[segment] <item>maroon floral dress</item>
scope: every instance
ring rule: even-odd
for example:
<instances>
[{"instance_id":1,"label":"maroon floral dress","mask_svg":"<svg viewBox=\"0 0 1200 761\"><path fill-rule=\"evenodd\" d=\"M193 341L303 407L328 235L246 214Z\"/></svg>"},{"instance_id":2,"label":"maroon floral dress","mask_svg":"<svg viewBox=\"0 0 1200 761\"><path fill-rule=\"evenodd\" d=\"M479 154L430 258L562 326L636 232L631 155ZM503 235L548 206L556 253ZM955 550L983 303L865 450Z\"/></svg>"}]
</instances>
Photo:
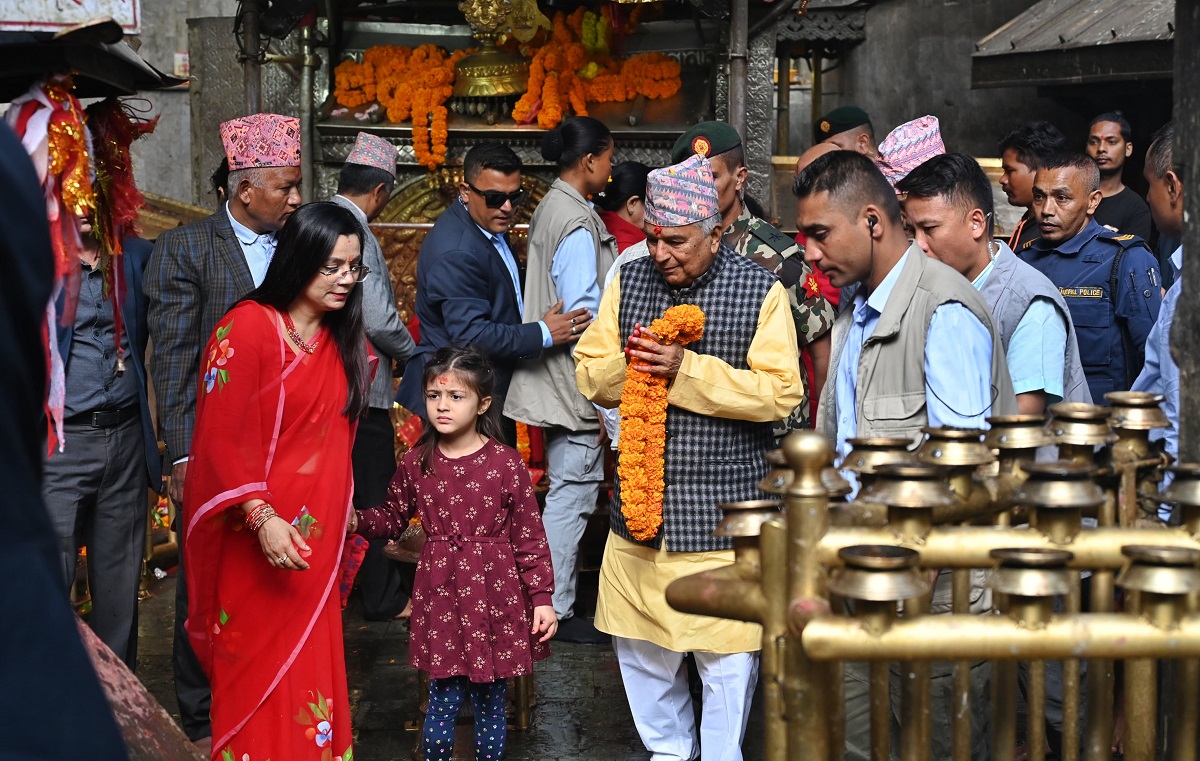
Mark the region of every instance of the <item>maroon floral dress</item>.
<instances>
[{"instance_id":1,"label":"maroon floral dress","mask_svg":"<svg viewBox=\"0 0 1200 761\"><path fill-rule=\"evenodd\" d=\"M544 634L531 635L533 606L551 605L553 574L546 536L526 466L516 451L490 439L477 453L451 460L435 450L431 463L433 475L422 474L418 449L405 454L389 487L386 503L360 512L358 533L371 538L396 538L402 533L414 511L420 514L427 537L416 572L412 602L410 664L436 679L465 675L478 684L532 673L532 662L549 656L549 646L535 642Z\"/></svg>"}]
</instances>

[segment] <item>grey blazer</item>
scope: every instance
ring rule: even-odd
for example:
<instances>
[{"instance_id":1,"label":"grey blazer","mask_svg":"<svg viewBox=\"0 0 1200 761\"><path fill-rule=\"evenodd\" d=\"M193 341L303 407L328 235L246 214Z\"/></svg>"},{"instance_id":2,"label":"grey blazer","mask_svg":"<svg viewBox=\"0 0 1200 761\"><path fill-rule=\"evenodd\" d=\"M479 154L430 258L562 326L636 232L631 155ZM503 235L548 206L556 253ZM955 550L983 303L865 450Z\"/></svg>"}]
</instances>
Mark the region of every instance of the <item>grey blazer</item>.
<instances>
[{"instance_id":1,"label":"grey blazer","mask_svg":"<svg viewBox=\"0 0 1200 761\"><path fill-rule=\"evenodd\" d=\"M144 276L144 287L148 303L148 326L153 348L150 366L156 394L160 434L167 444L167 466L188 455L194 426L200 356L217 322L235 304L254 289L253 280L225 209L221 208L213 215L192 224L167 231L158 237Z\"/></svg>"},{"instance_id":2,"label":"grey blazer","mask_svg":"<svg viewBox=\"0 0 1200 761\"><path fill-rule=\"evenodd\" d=\"M394 399L392 363L397 362L402 372L407 359L415 352L415 342L398 314L391 276L378 240L369 228L366 214L350 200L340 195L334 195L332 201L350 210L355 216L363 230L363 264L370 269L370 275L360 284L363 291L363 318L366 335L380 362L370 389L369 407L390 410Z\"/></svg>"}]
</instances>

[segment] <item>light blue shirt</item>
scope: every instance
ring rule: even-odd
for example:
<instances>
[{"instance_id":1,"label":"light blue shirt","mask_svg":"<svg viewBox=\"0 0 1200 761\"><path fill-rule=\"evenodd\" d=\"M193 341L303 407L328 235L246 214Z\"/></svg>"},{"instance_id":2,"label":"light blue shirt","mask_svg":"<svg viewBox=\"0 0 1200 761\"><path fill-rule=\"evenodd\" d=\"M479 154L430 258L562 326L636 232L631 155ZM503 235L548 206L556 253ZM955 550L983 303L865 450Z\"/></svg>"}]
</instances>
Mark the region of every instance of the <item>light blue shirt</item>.
<instances>
[{"instance_id":1,"label":"light blue shirt","mask_svg":"<svg viewBox=\"0 0 1200 761\"><path fill-rule=\"evenodd\" d=\"M485 235L494 246L510 275L516 296L518 312L524 315L524 307L523 296L516 259L503 236L492 234L477 224L478 229ZM541 331L543 348L548 348L554 344L548 327L542 320L538 322Z\"/></svg>"},{"instance_id":2,"label":"light blue shirt","mask_svg":"<svg viewBox=\"0 0 1200 761\"><path fill-rule=\"evenodd\" d=\"M1162 408L1169 422L1168 428L1151 431L1151 440L1164 439L1166 453L1178 458L1180 378L1179 369L1170 352L1169 337L1181 291L1182 278L1175 281L1163 300L1158 317L1148 336L1145 347L1145 363L1142 371L1132 386L1132 390L1160 394L1164 396ZM1178 271L1182 269L1182 246L1171 255L1172 263ZM1163 505L1160 509L1160 516L1165 522L1170 516L1170 505ZM1165 487L1173 480L1172 474L1166 473L1161 484Z\"/></svg>"},{"instance_id":3,"label":"light blue shirt","mask_svg":"<svg viewBox=\"0 0 1200 761\"><path fill-rule=\"evenodd\" d=\"M992 338L989 330L962 304L948 303L936 308L927 331L924 366L926 381L926 412L929 426L987 427L984 419L991 414L993 395L991 383ZM837 425L837 454L842 460L851 450L848 440L857 436L857 373L864 343L873 333L911 252L910 248L868 298L863 287L859 289L853 302L853 321L840 360L836 375ZM844 472L856 495L858 486L854 473Z\"/></svg>"},{"instance_id":4,"label":"light blue shirt","mask_svg":"<svg viewBox=\"0 0 1200 761\"><path fill-rule=\"evenodd\" d=\"M601 292L596 264L596 246L589 230L581 227L569 233L559 245L554 255L550 273L559 296L563 301L563 311L567 312L584 306L594 315L598 314Z\"/></svg>"},{"instance_id":5,"label":"light blue shirt","mask_svg":"<svg viewBox=\"0 0 1200 761\"><path fill-rule=\"evenodd\" d=\"M1006 358L1015 393L1019 394L1043 390L1049 397L1047 404L1062 401L1065 366L1065 348L1067 340L1067 323L1052 301L1044 298L1034 298L1010 338ZM976 289L981 290L994 267L993 261L972 281Z\"/></svg>"},{"instance_id":6,"label":"light blue shirt","mask_svg":"<svg viewBox=\"0 0 1200 761\"><path fill-rule=\"evenodd\" d=\"M245 259L255 287L260 286L275 252L277 241L276 233L259 234L239 222L230 211L226 202L226 212Z\"/></svg>"}]
</instances>

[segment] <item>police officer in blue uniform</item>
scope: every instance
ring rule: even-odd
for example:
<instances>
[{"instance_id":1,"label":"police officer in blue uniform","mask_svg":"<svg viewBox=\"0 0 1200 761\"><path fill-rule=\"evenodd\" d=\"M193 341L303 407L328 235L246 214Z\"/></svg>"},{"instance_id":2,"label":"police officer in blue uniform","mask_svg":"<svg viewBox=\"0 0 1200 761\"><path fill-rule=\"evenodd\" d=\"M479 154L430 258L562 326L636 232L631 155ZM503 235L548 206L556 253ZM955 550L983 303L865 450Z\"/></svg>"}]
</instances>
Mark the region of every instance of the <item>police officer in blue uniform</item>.
<instances>
[{"instance_id":1,"label":"police officer in blue uniform","mask_svg":"<svg viewBox=\"0 0 1200 761\"><path fill-rule=\"evenodd\" d=\"M1023 244L1019 256L1047 276L1058 287L1069 308L1077 333L1082 363L1094 403L1103 404L1106 392L1128 390L1143 367L1146 338L1157 318L1161 302L1161 280L1154 255L1139 236L1114 233L1095 222L1091 216L1102 198L1096 164L1085 154L1066 153L1043 162L1035 177L1032 209L1042 237Z\"/></svg>"}]
</instances>

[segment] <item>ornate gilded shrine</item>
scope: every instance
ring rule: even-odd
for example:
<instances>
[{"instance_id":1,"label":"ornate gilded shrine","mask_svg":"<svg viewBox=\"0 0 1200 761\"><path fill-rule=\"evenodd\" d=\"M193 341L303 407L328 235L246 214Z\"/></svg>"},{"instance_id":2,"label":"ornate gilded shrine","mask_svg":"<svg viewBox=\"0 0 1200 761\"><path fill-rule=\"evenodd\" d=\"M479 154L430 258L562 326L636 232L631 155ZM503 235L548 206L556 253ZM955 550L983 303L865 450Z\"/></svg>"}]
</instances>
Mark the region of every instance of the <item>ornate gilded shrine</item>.
<instances>
[{"instance_id":1,"label":"ornate gilded shrine","mask_svg":"<svg viewBox=\"0 0 1200 761\"><path fill-rule=\"evenodd\" d=\"M429 43L449 51L483 47L457 62L453 97L447 101L445 163L432 172L420 165L413 141L414 126L411 122L391 123L381 109L364 118L363 108L338 110L332 96L319 111L315 127L314 198L331 197L336 190L337 175L359 131L370 131L396 145L401 156L393 198L373 227L380 240L394 282L401 318L407 321L413 314L416 257L429 226L457 195L463 158L471 147L485 140L500 140L517 152L523 164L524 186L529 192L511 237L515 254L524 261L525 224L557 173L541 156L540 147L545 131L534 124L518 124L509 116L517 97L525 87L524 61L490 44L499 24L495 3L479 0L460 4L453 24L426 24L344 20L336 25L341 45L333 60L363 61L366 51L379 46L417 46ZM682 88L672 96L653 100L639 96L622 102L588 103L588 113L611 128L616 146L614 161L635 160L654 166L668 165L671 144L692 122L712 116L714 97L712 84L720 56L720 24L699 18L649 21L624 40L626 56L656 51L680 63ZM533 0L502 4L518 22L509 32L519 39L550 23ZM322 18L323 34L330 34L330 21Z\"/></svg>"}]
</instances>

